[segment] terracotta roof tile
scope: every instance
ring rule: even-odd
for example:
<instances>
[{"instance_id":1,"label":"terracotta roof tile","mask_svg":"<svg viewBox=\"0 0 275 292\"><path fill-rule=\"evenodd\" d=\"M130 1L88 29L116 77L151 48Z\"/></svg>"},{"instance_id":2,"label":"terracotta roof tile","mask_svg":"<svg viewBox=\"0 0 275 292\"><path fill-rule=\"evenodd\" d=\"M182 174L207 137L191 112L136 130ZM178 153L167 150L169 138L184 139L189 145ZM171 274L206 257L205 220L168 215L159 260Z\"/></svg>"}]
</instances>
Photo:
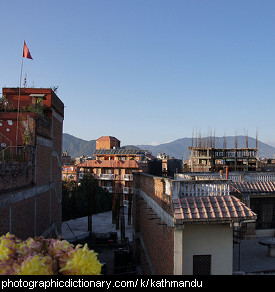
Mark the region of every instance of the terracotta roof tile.
<instances>
[{"instance_id":1,"label":"terracotta roof tile","mask_svg":"<svg viewBox=\"0 0 275 292\"><path fill-rule=\"evenodd\" d=\"M251 192L256 193L270 193L270 192L274 193L275 191L275 182L271 181L269 182L234 182L230 183L230 189L231 193L247 193Z\"/></svg>"},{"instance_id":2,"label":"terracotta roof tile","mask_svg":"<svg viewBox=\"0 0 275 292\"><path fill-rule=\"evenodd\" d=\"M221 222L228 221L228 222L248 219L246 220L256 219L256 214L242 203L240 200L233 196L186 196L179 199L173 200L174 212L174 217L177 223L192 222L196 222L223 221Z\"/></svg>"},{"instance_id":3,"label":"terracotta roof tile","mask_svg":"<svg viewBox=\"0 0 275 292\"><path fill-rule=\"evenodd\" d=\"M88 160L80 164L78 164L78 167L89 168L139 168L139 167L138 163L134 160L128 160L124 161L118 160Z\"/></svg>"}]
</instances>

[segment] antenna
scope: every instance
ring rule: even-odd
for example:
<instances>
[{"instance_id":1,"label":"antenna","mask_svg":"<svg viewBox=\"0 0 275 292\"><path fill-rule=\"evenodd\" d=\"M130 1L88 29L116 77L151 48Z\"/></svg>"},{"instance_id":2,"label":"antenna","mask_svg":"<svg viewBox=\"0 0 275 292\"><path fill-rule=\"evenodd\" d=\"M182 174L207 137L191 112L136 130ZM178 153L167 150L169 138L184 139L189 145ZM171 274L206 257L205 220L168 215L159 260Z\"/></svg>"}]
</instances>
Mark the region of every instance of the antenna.
<instances>
[{"instance_id":1,"label":"antenna","mask_svg":"<svg viewBox=\"0 0 275 292\"><path fill-rule=\"evenodd\" d=\"M215 131L214 129L213 142L213 148L215 148Z\"/></svg>"},{"instance_id":2,"label":"antenna","mask_svg":"<svg viewBox=\"0 0 275 292\"><path fill-rule=\"evenodd\" d=\"M258 129L256 129L256 149L258 149Z\"/></svg>"},{"instance_id":3,"label":"antenna","mask_svg":"<svg viewBox=\"0 0 275 292\"><path fill-rule=\"evenodd\" d=\"M201 132L199 132L198 136L199 134L199 138L198 145L199 143L198 147L201 148L202 144L201 143Z\"/></svg>"}]
</instances>

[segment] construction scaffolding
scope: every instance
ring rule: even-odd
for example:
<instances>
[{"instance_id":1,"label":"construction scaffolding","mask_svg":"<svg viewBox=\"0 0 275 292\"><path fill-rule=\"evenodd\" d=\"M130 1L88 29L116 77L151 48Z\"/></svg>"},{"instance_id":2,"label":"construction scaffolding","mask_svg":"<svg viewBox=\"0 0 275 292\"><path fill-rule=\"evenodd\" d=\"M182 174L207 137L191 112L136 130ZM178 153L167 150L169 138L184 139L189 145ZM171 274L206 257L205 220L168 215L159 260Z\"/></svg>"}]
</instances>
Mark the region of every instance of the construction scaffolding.
<instances>
[{"instance_id":1,"label":"construction scaffolding","mask_svg":"<svg viewBox=\"0 0 275 292\"><path fill-rule=\"evenodd\" d=\"M258 170L258 163L257 154L258 150L255 148L224 148L202 147L189 147L189 150L191 150L190 158L191 172L216 172L222 170L227 166L229 171L254 171Z\"/></svg>"},{"instance_id":2,"label":"construction scaffolding","mask_svg":"<svg viewBox=\"0 0 275 292\"><path fill-rule=\"evenodd\" d=\"M235 140L235 148L227 148L226 143L226 137L223 138L223 148L215 148L215 136L213 137L202 138L200 136L195 139L195 146L192 138L192 146L188 148L190 151L190 164L191 172L216 172L222 170L226 168L230 171L254 171L258 170L258 156L257 158L258 150L258 138L256 135L256 148L248 148L248 136L246 136L246 147L242 148L238 148L238 140L236 135Z\"/></svg>"}]
</instances>

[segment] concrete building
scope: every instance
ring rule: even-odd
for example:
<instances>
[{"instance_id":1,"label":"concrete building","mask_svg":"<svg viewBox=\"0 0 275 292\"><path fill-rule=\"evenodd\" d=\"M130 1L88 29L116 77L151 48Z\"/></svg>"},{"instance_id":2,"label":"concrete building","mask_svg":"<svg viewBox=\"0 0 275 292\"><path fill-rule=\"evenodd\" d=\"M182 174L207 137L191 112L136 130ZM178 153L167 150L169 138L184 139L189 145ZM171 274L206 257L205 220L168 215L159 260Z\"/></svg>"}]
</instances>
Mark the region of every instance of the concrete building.
<instances>
[{"instance_id":1,"label":"concrete building","mask_svg":"<svg viewBox=\"0 0 275 292\"><path fill-rule=\"evenodd\" d=\"M167 156L165 153L158 153L156 157L162 161L162 176L164 176L173 177L175 173L181 173L183 169L183 162L181 159L177 159L173 157L171 159L168 154Z\"/></svg>"},{"instance_id":2,"label":"concrete building","mask_svg":"<svg viewBox=\"0 0 275 292\"><path fill-rule=\"evenodd\" d=\"M193 180L195 184L197 180L205 179L212 180L222 178L226 181L227 178L228 192L238 198L255 213L257 214L257 222L248 224L245 231L247 237L273 236L275 231L275 172L268 172L260 171L254 172L248 171L250 172L244 172L212 173L208 172L202 173L189 173L175 174L175 179L178 180L188 181Z\"/></svg>"},{"instance_id":3,"label":"concrete building","mask_svg":"<svg viewBox=\"0 0 275 292\"><path fill-rule=\"evenodd\" d=\"M275 230L275 181L261 181L257 182L232 182L230 185L230 190L231 194L237 197L254 211L257 215L257 220L254 228L255 228L254 234L259 237L262 236L269 236L273 237Z\"/></svg>"},{"instance_id":4,"label":"concrete building","mask_svg":"<svg viewBox=\"0 0 275 292\"><path fill-rule=\"evenodd\" d=\"M258 170L257 148L225 148L203 147L189 147L190 152L190 162L191 172L213 172L217 171L222 170L227 167L229 171L254 171Z\"/></svg>"},{"instance_id":5,"label":"concrete building","mask_svg":"<svg viewBox=\"0 0 275 292\"><path fill-rule=\"evenodd\" d=\"M66 151L62 153L62 165L73 165L72 161L73 163L73 161L71 157L68 152L69 151Z\"/></svg>"},{"instance_id":6,"label":"concrete building","mask_svg":"<svg viewBox=\"0 0 275 292\"><path fill-rule=\"evenodd\" d=\"M64 114L64 104L50 88L7 88L3 88L0 110L0 142L1 146L0 153L0 235L9 232L21 238L38 235L55 236L59 235L61 230L61 207L62 191L61 176L62 134Z\"/></svg>"},{"instance_id":7,"label":"concrete building","mask_svg":"<svg viewBox=\"0 0 275 292\"><path fill-rule=\"evenodd\" d=\"M217 180L183 181L149 175L142 173L134 173L133 241L135 262L139 264L144 274L163 274L170 275L177 274L184 275L233 274L233 225L248 220L256 220L256 215L237 198L229 194L229 188L225 180Z\"/></svg>"},{"instance_id":8,"label":"concrete building","mask_svg":"<svg viewBox=\"0 0 275 292\"><path fill-rule=\"evenodd\" d=\"M76 182L79 182L79 168L77 166L71 165L63 165L62 170L62 181L68 181L72 180Z\"/></svg>"},{"instance_id":9,"label":"concrete building","mask_svg":"<svg viewBox=\"0 0 275 292\"><path fill-rule=\"evenodd\" d=\"M128 198L132 193L133 172L142 172L146 166L146 155L145 151L138 149L125 149L120 147L120 142L117 138L109 136L103 136L96 140L96 149L93 155L94 155L95 159L86 161L77 165L79 171L79 175L82 176L86 172L90 172L99 181L99 185L115 195L121 194L124 198Z\"/></svg>"}]
</instances>

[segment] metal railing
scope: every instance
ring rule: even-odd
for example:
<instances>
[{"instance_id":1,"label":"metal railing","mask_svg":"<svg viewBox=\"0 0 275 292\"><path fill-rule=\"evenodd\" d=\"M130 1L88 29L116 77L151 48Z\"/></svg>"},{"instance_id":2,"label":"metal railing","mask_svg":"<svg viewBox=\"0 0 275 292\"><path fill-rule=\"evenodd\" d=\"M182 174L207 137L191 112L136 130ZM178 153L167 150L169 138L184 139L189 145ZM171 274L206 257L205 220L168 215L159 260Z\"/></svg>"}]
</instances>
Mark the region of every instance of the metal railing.
<instances>
[{"instance_id":1,"label":"metal railing","mask_svg":"<svg viewBox=\"0 0 275 292\"><path fill-rule=\"evenodd\" d=\"M27 145L25 146L10 146L3 149L0 148L0 163L8 163L12 162L21 163L26 163L30 165L34 165L35 163L35 148L36 147Z\"/></svg>"},{"instance_id":2,"label":"metal railing","mask_svg":"<svg viewBox=\"0 0 275 292\"><path fill-rule=\"evenodd\" d=\"M114 180L115 179L115 175L113 174L100 174L99 177L99 179L106 180Z\"/></svg>"},{"instance_id":3,"label":"metal railing","mask_svg":"<svg viewBox=\"0 0 275 292\"><path fill-rule=\"evenodd\" d=\"M128 181L132 181L133 179L133 174L124 174L123 176L123 180Z\"/></svg>"}]
</instances>

